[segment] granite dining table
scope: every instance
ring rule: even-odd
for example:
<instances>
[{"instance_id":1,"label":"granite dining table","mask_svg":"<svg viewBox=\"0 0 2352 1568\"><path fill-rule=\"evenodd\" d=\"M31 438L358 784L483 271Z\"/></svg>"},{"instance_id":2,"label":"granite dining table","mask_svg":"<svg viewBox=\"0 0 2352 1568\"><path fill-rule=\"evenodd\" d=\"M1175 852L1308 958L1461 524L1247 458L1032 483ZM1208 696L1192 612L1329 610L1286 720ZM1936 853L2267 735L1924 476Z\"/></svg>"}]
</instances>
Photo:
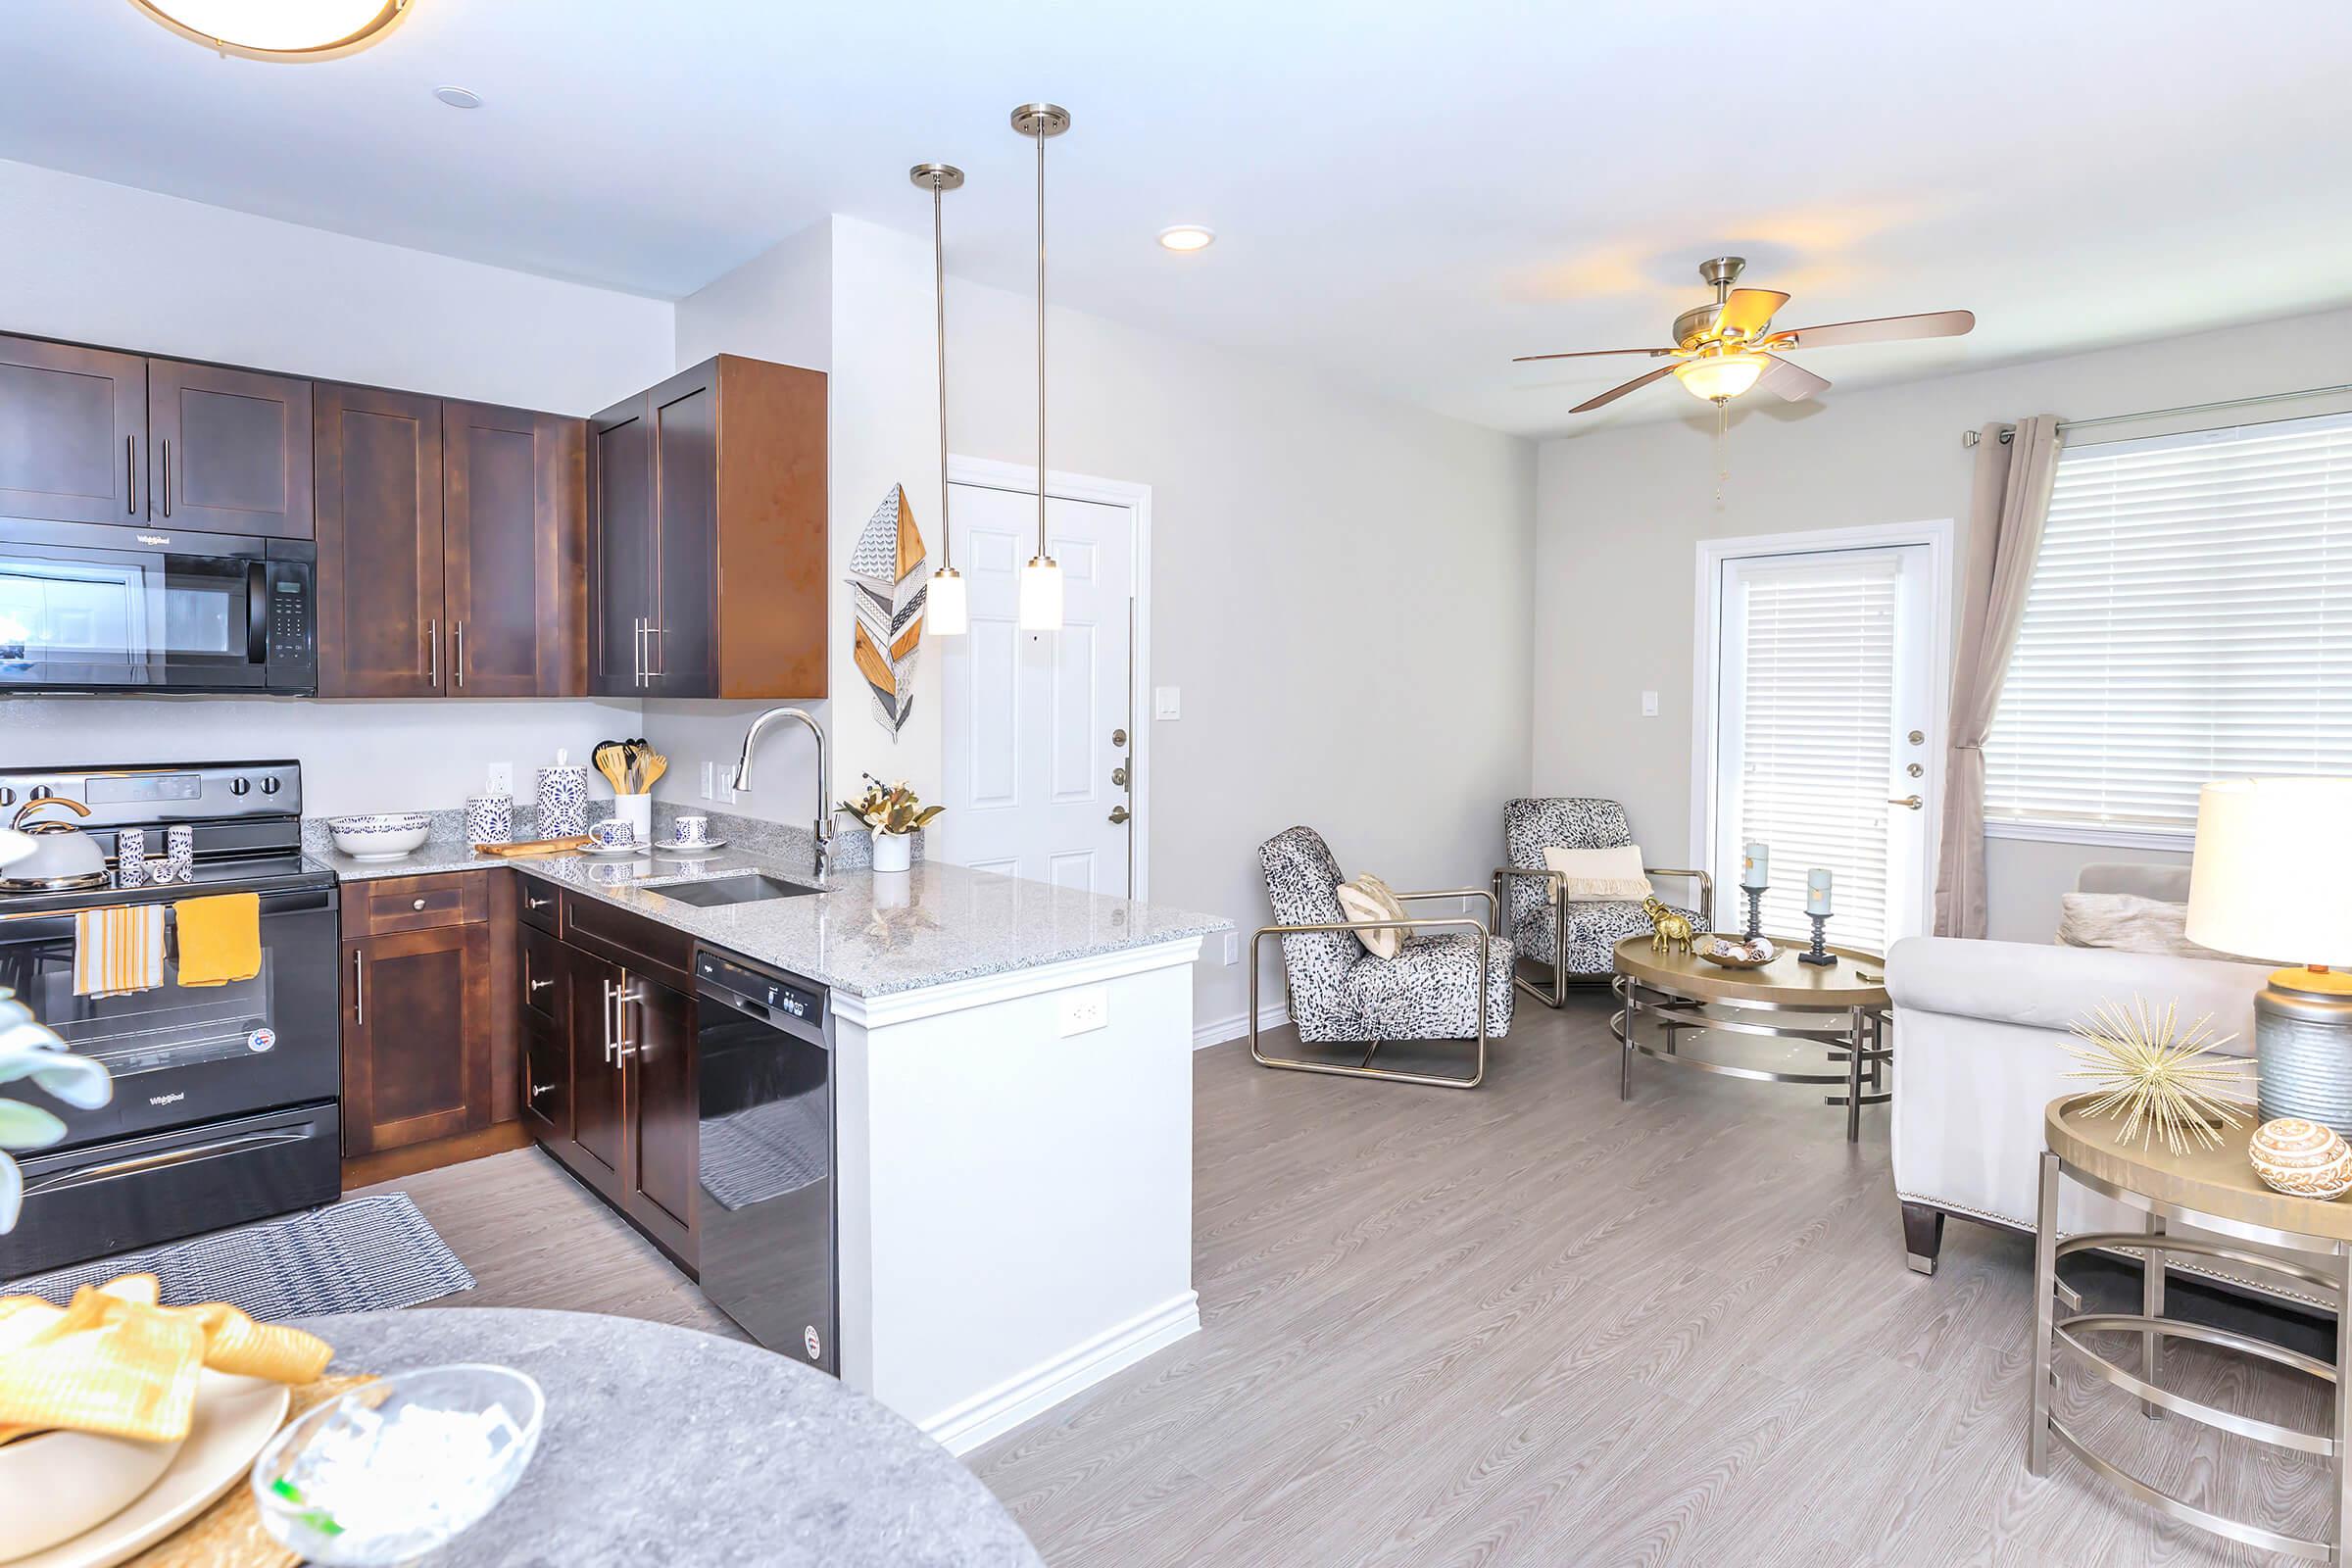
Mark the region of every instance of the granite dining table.
<instances>
[{"instance_id":1,"label":"granite dining table","mask_svg":"<svg viewBox=\"0 0 2352 1568\"><path fill-rule=\"evenodd\" d=\"M1043 1568L1035 1549L993 1494L944 1448L901 1416L823 1374L755 1346L685 1328L621 1317L506 1308L418 1308L297 1319L335 1348L331 1373L395 1373L462 1361L511 1365L540 1382L546 1401L538 1451L518 1485L484 1520L424 1560L436 1568L641 1568L668 1564L823 1565L833 1568Z\"/></svg>"}]
</instances>

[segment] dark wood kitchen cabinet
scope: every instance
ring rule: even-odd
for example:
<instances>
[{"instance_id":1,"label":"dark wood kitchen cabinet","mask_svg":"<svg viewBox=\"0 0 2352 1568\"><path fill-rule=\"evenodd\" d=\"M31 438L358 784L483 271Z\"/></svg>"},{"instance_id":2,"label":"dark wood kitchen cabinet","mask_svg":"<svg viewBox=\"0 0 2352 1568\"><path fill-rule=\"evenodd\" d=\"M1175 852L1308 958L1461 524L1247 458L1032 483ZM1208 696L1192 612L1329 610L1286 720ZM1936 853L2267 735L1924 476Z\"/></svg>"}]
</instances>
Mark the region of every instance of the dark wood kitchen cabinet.
<instances>
[{"instance_id":1,"label":"dark wood kitchen cabinet","mask_svg":"<svg viewBox=\"0 0 2352 1568\"><path fill-rule=\"evenodd\" d=\"M139 356L25 338L0 337L0 516L65 522L129 523L144 520L147 436L146 360Z\"/></svg>"},{"instance_id":2,"label":"dark wood kitchen cabinet","mask_svg":"<svg viewBox=\"0 0 2352 1568\"><path fill-rule=\"evenodd\" d=\"M347 697L508 697L579 695L584 689L582 553L585 425L560 416L373 389L323 384L318 390L315 427L319 561L319 695Z\"/></svg>"},{"instance_id":3,"label":"dark wood kitchen cabinet","mask_svg":"<svg viewBox=\"0 0 2352 1568\"><path fill-rule=\"evenodd\" d=\"M204 532L307 539L314 537L313 434L313 382L238 368L150 358L147 374L152 498L147 520Z\"/></svg>"},{"instance_id":4,"label":"dark wood kitchen cabinet","mask_svg":"<svg viewBox=\"0 0 2352 1568\"><path fill-rule=\"evenodd\" d=\"M822 372L721 355L606 411L589 421L589 682L594 695L750 698L826 696L827 556L826 378Z\"/></svg>"}]
</instances>

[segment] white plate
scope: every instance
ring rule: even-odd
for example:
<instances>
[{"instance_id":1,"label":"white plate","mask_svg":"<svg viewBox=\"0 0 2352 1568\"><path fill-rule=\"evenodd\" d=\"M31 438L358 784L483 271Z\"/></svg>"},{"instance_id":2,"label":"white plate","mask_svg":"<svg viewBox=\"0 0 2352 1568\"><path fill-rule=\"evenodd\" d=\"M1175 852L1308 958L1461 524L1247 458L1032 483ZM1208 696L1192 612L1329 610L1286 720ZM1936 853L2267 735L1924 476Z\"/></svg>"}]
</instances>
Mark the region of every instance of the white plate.
<instances>
[{"instance_id":1,"label":"white plate","mask_svg":"<svg viewBox=\"0 0 2352 1568\"><path fill-rule=\"evenodd\" d=\"M683 844L672 841L658 841L653 845L654 853L672 856L697 856L717 851L724 848L727 843L726 839L710 839L694 844Z\"/></svg>"},{"instance_id":2,"label":"white plate","mask_svg":"<svg viewBox=\"0 0 2352 1568\"><path fill-rule=\"evenodd\" d=\"M285 1385L207 1370L202 1373L191 1430L174 1459L153 1486L123 1510L76 1538L9 1564L7 1568L109 1568L148 1548L193 1519L246 1476L255 1457L281 1425L291 1399Z\"/></svg>"},{"instance_id":3,"label":"white plate","mask_svg":"<svg viewBox=\"0 0 2352 1568\"><path fill-rule=\"evenodd\" d=\"M577 852L584 856L601 858L614 858L640 857L648 853L644 846L634 845L609 847L592 844L580 846Z\"/></svg>"}]
</instances>

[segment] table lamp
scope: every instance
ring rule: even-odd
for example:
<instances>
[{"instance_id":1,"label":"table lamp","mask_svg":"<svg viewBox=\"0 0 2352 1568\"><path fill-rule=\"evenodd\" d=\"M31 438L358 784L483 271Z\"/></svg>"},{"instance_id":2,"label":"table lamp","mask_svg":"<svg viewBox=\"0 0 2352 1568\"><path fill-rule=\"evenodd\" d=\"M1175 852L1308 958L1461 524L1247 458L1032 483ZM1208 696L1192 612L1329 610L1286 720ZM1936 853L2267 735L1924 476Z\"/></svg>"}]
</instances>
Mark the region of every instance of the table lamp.
<instances>
[{"instance_id":1,"label":"table lamp","mask_svg":"<svg viewBox=\"0 0 2352 1568\"><path fill-rule=\"evenodd\" d=\"M2218 951L2262 959L2303 959L2303 965L2276 969L2255 999L2260 1115L2303 1117L2352 1137L2352 778L2297 777L2218 781L2201 790L2185 930L2189 940Z\"/></svg>"}]
</instances>

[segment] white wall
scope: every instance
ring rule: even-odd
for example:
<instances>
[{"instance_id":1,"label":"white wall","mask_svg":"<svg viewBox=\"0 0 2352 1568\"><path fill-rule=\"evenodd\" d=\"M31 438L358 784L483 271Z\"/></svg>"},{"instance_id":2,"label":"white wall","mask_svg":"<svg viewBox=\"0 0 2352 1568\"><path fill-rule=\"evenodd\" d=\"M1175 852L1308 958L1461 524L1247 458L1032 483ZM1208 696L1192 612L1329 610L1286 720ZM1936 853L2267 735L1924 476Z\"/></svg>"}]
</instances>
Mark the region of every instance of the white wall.
<instances>
[{"instance_id":1,"label":"white wall","mask_svg":"<svg viewBox=\"0 0 2352 1568\"><path fill-rule=\"evenodd\" d=\"M1345 863L1407 887L1477 884L1495 861L1501 801L1527 787L1534 462L1528 443L1389 403L1286 368L1056 309L1050 329L1051 466L1153 487L1153 681L1183 688L1184 717L1154 730L1150 853L1152 901L1227 913L1249 928L1266 917L1255 846L1295 821L1318 826ZM937 454L929 241L836 216L831 226L832 539L838 564L889 483L904 483L924 535L937 551ZM951 448L959 455L1035 463L1034 299L950 279ZM922 662L912 719L895 742L876 723L848 657L848 602L835 592L833 671L837 797L863 766L938 793L941 677L935 650ZM808 337L805 303L784 280L813 275L810 264L769 254L680 306L680 358ZM736 714L687 715L649 704L648 730L664 745L732 748ZM1195 973L1197 1018L1239 1021L1247 974L1211 956ZM807 777L771 785L764 744L761 792L735 808L800 820Z\"/></svg>"},{"instance_id":2,"label":"white wall","mask_svg":"<svg viewBox=\"0 0 2352 1568\"><path fill-rule=\"evenodd\" d=\"M0 247L0 329L571 413L591 413L672 369L672 305L329 233L14 163L0 162L0 204L13 242ZM294 758L305 763L308 808L316 813L454 807L479 788L487 761L514 761L520 796L530 796L530 770L564 745L581 761L595 739L637 732L637 705L582 701L342 703L294 700L23 698L0 699L0 760L9 765Z\"/></svg>"},{"instance_id":3,"label":"white wall","mask_svg":"<svg viewBox=\"0 0 2352 1568\"><path fill-rule=\"evenodd\" d=\"M1700 539L1945 517L1958 520L1955 567L1965 555L1972 456L1960 436L1985 422L2046 413L2082 418L2338 383L2352 360L2352 313L2342 311L1879 388L1830 392L1818 404L1738 406L1727 447L1730 475L1716 503L1712 413L1669 385L1636 395L1690 404L1690 416L1553 440L1541 447L1536 559L1534 785L1540 793L1605 795L1625 801L1643 846L1686 854L1690 832L1694 546ZM2044 942L2055 928L2058 899L2082 863L2107 858L2180 861L2180 857L1994 839L1987 850L1991 936ZM1841 357L1864 349L1814 353L1806 365L1835 380ZM2336 405L2279 406L2234 417L2274 417ZM1642 690L1661 693L1659 716L1640 716ZM2168 426L2142 425L2093 435L2145 435Z\"/></svg>"}]
</instances>

